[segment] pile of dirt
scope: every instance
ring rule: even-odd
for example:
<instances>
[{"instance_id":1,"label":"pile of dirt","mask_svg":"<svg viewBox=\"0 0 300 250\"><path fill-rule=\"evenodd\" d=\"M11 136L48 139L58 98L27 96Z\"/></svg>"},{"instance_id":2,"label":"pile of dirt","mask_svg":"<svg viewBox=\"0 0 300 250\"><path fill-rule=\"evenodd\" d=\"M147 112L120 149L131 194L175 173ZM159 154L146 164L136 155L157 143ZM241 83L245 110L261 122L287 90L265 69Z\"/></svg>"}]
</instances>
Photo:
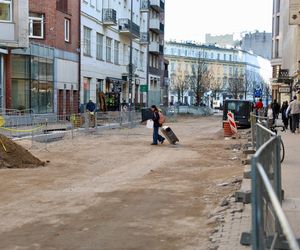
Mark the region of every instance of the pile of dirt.
<instances>
[{"instance_id":1,"label":"pile of dirt","mask_svg":"<svg viewBox=\"0 0 300 250\"><path fill-rule=\"evenodd\" d=\"M41 161L30 153L30 152L21 146L17 144L10 139L2 135L0 135L0 169L3 168L36 168L40 166L44 166L46 164L45 163Z\"/></svg>"}]
</instances>

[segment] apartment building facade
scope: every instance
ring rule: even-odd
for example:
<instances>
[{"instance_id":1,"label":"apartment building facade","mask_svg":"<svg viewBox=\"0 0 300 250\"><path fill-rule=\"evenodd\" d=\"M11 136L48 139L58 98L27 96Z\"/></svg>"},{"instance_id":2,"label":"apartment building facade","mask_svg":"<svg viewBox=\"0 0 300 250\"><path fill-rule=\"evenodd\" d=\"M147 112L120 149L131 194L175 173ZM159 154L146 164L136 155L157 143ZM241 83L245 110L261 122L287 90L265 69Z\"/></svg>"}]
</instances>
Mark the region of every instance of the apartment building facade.
<instances>
[{"instance_id":1,"label":"apartment building facade","mask_svg":"<svg viewBox=\"0 0 300 250\"><path fill-rule=\"evenodd\" d=\"M146 18L140 11L140 2L134 0L131 7L131 1L86 0L81 0L81 42L82 46L81 55L82 60L81 73L81 104L85 105L90 99L96 103L100 109L101 96L104 95L107 103L107 109L112 111L119 110L121 102L129 103L129 88L131 87L128 81L130 48L130 38L132 35L132 62L133 66L132 97L133 103L137 104L143 102L145 97L140 91L140 85L146 84L146 68L147 48L146 43L140 42L140 36L141 30L146 30L147 24ZM131 18L131 10L133 15L132 23L132 27L130 30Z\"/></svg>"},{"instance_id":2,"label":"apartment building facade","mask_svg":"<svg viewBox=\"0 0 300 250\"><path fill-rule=\"evenodd\" d=\"M134 106L145 106L151 98L150 90L157 89L160 91L164 83L161 79L164 79L163 49L164 29L164 2L161 0L157 1L131 0L114 1L104 0L81 0L81 42L82 46L81 55L82 64L81 69L81 104L84 105L90 99L97 103L98 108L102 109L101 98L105 97L108 110L120 110L120 104L124 102L128 103L131 95L132 102ZM133 67L132 83L129 82L130 50L131 38L132 36L132 62ZM159 105L161 96L159 91L158 103Z\"/></svg>"},{"instance_id":3,"label":"apartment building facade","mask_svg":"<svg viewBox=\"0 0 300 250\"><path fill-rule=\"evenodd\" d=\"M28 0L0 0L0 109L4 110L10 107L11 99L11 86L10 82L11 76L11 50L17 48L25 48L29 46L28 29Z\"/></svg>"},{"instance_id":4,"label":"apartment building facade","mask_svg":"<svg viewBox=\"0 0 300 250\"><path fill-rule=\"evenodd\" d=\"M7 107L12 109L29 110L34 113L56 113L60 115L68 115L78 112L79 100L79 50L80 44L79 25L80 15L79 17L80 1L65 0L49 1L29 0L29 16L26 25L28 29L29 38L30 42L28 48L12 50L11 63L12 64L10 81L11 91L11 101Z\"/></svg>"},{"instance_id":5,"label":"apartment building facade","mask_svg":"<svg viewBox=\"0 0 300 250\"><path fill-rule=\"evenodd\" d=\"M272 58L271 62L273 70L273 76L272 91L273 99L277 99L281 102L290 100L293 95L299 92L300 86L300 50L299 46L300 38L300 14L299 16L300 1L296 0L283 1L277 0L273 0L273 24L272 41L273 45L272 48Z\"/></svg>"},{"instance_id":6,"label":"apartment building facade","mask_svg":"<svg viewBox=\"0 0 300 250\"><path fill-rule=\"evenodd\" d=\"M269 60L271 60L272 44L272 33L263 32L255 31L257 32L248 33L244 34L241 41L241 49L247 51L252 51L253 53Z\"/></svg>"},{"instance_id":7,"label":"apartment building facade","mask_svg":"<svg viewBox=\"0 0 300 250\"><path fill-rule=\"evenodd\" d=\"M172 90L172 79L179 73L189 77L197 67L200 59L207 67L207 71L213 80L208 87L208 93L213 89L218 89L218 93L216 99L222 102L224 98L233 97L227 91L229 83L231 80L236 78L245 81L245 76L250 77L246 80L252 82L250 83L246 98L252 100L256 97L254 91L264 88L263 84L268 83L271 76L271 67L269 61L259 56L237 49L229 49L191 43L166 42L165 51L165 56L170 65L170 82L171 87L169 93L169 102L174 103L179 102L176 91ZM186 89L183 102L190 105L195 103L195 96L190 89ZM244 94L241 91L239 98L245 98Z\"/></svg>"}]
</instances>

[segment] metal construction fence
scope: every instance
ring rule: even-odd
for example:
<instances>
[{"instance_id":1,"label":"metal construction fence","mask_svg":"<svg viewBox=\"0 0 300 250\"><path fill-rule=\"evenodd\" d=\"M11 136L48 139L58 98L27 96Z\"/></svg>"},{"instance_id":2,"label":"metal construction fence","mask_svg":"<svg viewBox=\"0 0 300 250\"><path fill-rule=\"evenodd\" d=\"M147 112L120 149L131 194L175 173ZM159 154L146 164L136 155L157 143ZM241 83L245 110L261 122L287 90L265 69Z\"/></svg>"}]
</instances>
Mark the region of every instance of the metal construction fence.
<instances>
[{"instance_id":1,"label":"metal construction fence","mask_svg":"<svg viewBox=\"0 0 300 250\"><path fill-rule=\"evenodd\" d=\"M257 148L256 145L256 139L257 141L256 132L256 124L259 123L265 126L266 127L268 127L269 121L268 117L260 116L258 116L253 113L250 114L251 124L251 132L253 148Z\"/></svg>"},{"instance_id":2,"label":"metal construction fence","mask_svg":"<svg viewBox=\"0 0 300 250\"><path fill-rule=\"evenodd\" d=\"M281 246L288 245L291 250L299 250L298 243L281 206L282 200L281 170L280 155L280 144L281 138L261 124L259 123L254 124L256 140L256 152L252 159L252 249L256 250L271 249L281 249Z\"/></svg>"},{"instance_id":3,"label":"metal construction fence","mask_svg":"<svg viewBox=\"0 0 300 250\"><path fill-rule=\"evenodd\" d=\"M68 115L46 114L35 114L29 113L25 114L17 113L2 114L0 121L0 133L12 139L31 139L32 145L37 142L47 143L56 140L68 137L72 138L79 134L89 134L91 133L98 134L105 130L113 128L132 128L141 122L141 112L129 111L127 112L123 111L121 112L105 112L85 113Z\"/></svg>"},{"instance_id":4,"label":"metal construction fence","mask_svg":"<svg viewBox=\"0 0 300 250\"><path fill-rule=\"evenodd\" d=\"M172 110L171 109L175 112L179 114L188 114L202 116L206 116L213 115L213 109L209 108L211 107L207 107L189 106L174 106L168 109Z\"/></svg>"}]
</instances>

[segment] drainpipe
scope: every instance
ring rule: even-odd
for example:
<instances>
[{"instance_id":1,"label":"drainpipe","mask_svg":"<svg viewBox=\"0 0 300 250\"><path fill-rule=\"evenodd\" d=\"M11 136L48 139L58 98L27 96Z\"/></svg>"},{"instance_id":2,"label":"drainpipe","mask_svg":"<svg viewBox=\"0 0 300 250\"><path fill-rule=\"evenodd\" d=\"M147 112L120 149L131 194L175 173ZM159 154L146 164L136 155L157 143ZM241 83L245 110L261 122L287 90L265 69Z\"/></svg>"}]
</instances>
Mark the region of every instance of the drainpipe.
<instances>
[{"instance_id":1,"label":"drainpipe","mask_svg":"<svg viewBox=\"0 0 300 250\"><path fill-rule=\"evenodd\" d=\"M149 54L150 36L150 29L149 31L150 25L150 0L148 0L148 4L147 21L147 31L148 35L147 50L147 54L146 59L147 57L146 70L146 82L148 90L146 93L146 107L149 107L149 92L150 88L149 83L149 74L150 58Z\"/></svg>"},{"instance_id":2,"label":"drainpipe","mask_svg":"<svg viewBox=\"0 0 300 250\"><path fill-rule=\"evenodd\" d=\"M80 107L81 101L80 103L81 95L81 0L79 3L79 12L78 16L79 20L78 19L79 25L78 24L79 28L78 40L79 38L78 45L79 58L78 65L78 71L79 69L78 76L78 96L77 94L78 100L77 99L78 105L78 109L79 110L75 111L79 113Z\"/></svg>"}]
</instances>

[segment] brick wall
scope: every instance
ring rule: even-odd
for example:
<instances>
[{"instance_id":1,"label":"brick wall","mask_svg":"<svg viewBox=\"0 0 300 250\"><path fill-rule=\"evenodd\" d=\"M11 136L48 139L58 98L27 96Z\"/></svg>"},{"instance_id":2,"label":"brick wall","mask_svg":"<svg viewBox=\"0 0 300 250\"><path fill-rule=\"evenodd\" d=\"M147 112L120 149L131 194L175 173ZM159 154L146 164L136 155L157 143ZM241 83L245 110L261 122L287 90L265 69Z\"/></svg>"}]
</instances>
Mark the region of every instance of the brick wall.
<instances>
[{"instance_id":1,"label":"brick wall","mask_svg":"<svg viewBox=\"0 0 300 250\"><path fill-rule=\"evenodd\" d=\"M44 14L45 19L44 32L44 39L29 39L33 42L47 45L63 50L76 53L79 46L79 26L80 0L68 0L68 10L66 13L56 9L56 1L52 0L43 1L39 0L29 0L29 8L30 12L39 13ZM71 21L70 34L70 42L65 42L64 35L64 19L67 18Z\"/></svg>"}]
</instances>

